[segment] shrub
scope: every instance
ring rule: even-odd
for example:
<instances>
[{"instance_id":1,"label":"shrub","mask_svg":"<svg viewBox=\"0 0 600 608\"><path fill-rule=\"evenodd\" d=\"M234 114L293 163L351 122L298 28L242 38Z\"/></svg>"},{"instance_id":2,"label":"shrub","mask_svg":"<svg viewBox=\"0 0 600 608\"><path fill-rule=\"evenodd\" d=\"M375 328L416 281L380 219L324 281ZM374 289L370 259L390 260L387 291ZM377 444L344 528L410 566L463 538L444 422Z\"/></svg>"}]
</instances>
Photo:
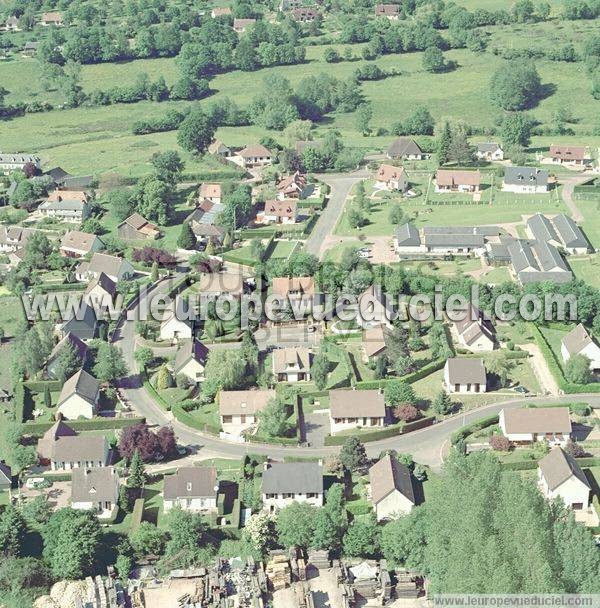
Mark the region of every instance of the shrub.
<instances>
[{"instance_id":1,"label":"shrub","mask_svg":"<svg viewBox=\"0 0 600 608\"><path fill-rule=\"evenodd\" d=\"M509 451L511 445L509 440L505 436L497 434L490 437L489 443L493 450L498 451Z\"/></svg>"}]
</instances>

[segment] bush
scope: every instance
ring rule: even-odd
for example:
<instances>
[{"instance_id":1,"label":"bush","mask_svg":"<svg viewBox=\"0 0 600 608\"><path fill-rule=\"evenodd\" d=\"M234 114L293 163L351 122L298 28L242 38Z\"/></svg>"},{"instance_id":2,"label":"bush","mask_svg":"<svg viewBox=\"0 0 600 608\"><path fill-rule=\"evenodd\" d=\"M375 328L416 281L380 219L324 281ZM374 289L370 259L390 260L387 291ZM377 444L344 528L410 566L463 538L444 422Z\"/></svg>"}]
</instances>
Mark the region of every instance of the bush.
<instances>
[{"instance_id":1,"label":"bush","mask_svg":"<svg viewBox=\"0 0 600 608\"><path fill-rule=\"evenodd\" d=\"M505 452L510 450L511 444L507 437L497 434L489 438L489 443L493 450L498 451L503 451Z\"/></svg>"}]
</instances>

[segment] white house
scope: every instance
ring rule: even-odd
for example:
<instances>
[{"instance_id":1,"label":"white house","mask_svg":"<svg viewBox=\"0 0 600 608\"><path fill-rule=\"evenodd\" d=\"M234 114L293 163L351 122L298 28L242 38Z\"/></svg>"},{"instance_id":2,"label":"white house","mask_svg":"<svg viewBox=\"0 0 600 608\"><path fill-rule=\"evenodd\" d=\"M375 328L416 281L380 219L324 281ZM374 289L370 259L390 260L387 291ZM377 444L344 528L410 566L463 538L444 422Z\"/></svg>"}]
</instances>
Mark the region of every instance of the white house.
<instances>
[{"instance_id":1,"label":"white house","mask_svg":"<svg viewBox=\"0 0 600 608\"><path fill-rule=\"evenodd\" d=\"M256 219L257 223L268 224L274 223L281 224L291 224L296 223L298 216L298 204L296 199L275 199L265 201L264 210L258 213Z\"/></svg>"},{"instance_id":2,"label":"white house","mask_svg":"<svg viewBox=\"0 0 600 608\"><path fill-rule=\"evenodd\" d=\"M88 285L83 296L83 300L93 307L96 305L98 310L109 310L102 307L110 307L117 293L117 284L105 274L102 271L99 276L91 281Z\"/></svg>"},{"instance_id":3,"label":"white house","mask_svg":"<svg viewBox=\"0 0 600 608\"><path fill-rule=\"evenodd\" d=\"M274 156L270 150L260 144L255 144L246 147L230 158L231 161L246 168L259 167L272 164Z\"/></svg>"},{"instance_id":4,"label":"white house","mask_svg":"<svg viewBox=\"0 0 600 608\"><path fill-rule=\"evenodd\" d=\"M83 467L73 469L71 485L71 508L78 510L94 511L100 519L107 519L113 517L118 508L119 486L119 476L114 467L91 468Z\"/></svg>"},{"instance_id":5,"label":"white house","mask_svg":"<svg viewBox=\"0 0 600 608\"><path fill-rule=\"evenodd\" d=\"M473 352L479 352L492 351L495 347L496 343L495 334L495 329L490 319L481 310L469 303L462 319L459 319L453 322L459 345Z\"/></svg>"},{"instance_id":6,"label":"white house","mask_svg":"<svg viewBox=\"0 0 600 608\"><path fill-rule=\"evenodd\" d=\"M213 512L217 510L217 498L219 487L216 468L200 466L178 468L174 475L165 476L163 493L164 503L164 511L167 512L176 507L187 511L200 512Z\"/></svg>"},{"instance_id":7,"label":"white house","mask_svg":"<svg viewBox=\"0 0 600 608\"><path fill-rule=\"evenodd\" d=\"M504 152L502 148L499 143L495 142L480 142L476 144L476 157L481 160L494 161L504 160Z\"/></svg>"},{"instance_id":8,"label":"white house","mask_svg":"<svg viewBox=\"0 0 600 608\"><path fill-rule=\"evenodd\" d=\"M222 199L222 189L221 184L217 183L203 183L200 188L199 193L199 200L207 199L208 200L215 204L220 204Z\"/></svg>"},{"instance_id":9,"label":"white house","mask_svg":"<svg viewBox=\"0 0 600 608\"><path fill-rule=\"evenodd\" d=\"M436 172L435 185L435 191L444 193L449 192L479 192L481 183L481 175L479 171L451 170L440 169Z\"/></svg>"},{"instance_id":10,"label":"white house","mask_svg":"<svg viewBox=\"0 0 600 608\"><path fill-rule=\"evenodd\" d=\"M393 298L387 296L379 285L371 285L357 299L358 310L357 323L363 328L375 327L382 324L391 329L396 312L393 305Z\"/></svg>"},{"instance_id":11,"label":"white house","mask_svg":"<svg viewBox=\"0 0 600 608\"><path fill-rule=\"evenodd\" d=\"M333 435L345 430L360 428L381 428L385 426L386 418L386 408L383 394L377 390L330 390L329 394L330 400L330 433Z\"/></svg>"},{"instance_id":12,"label":"white house","mask_svg":"<svg viewBox=\"0 0 600 608\"><path fill-rule=\"evenodd\" d=\"M191 382L198 383L204 379L204 371L208 354L208 348L198 340L192 340L181 345L176 354L173 366L173 371L176 376L181 374L187 377Z\"/></svg>"},{"instance_id":13,"label":"white house","mask_svg":"<svg viewBox=\"0 0 600 608\"><path fill-rule=\"evenodd\" d=\"M193 337L193 322L188 319L180 319L177 317L176 310L172 309L170 313L163 320L160 327L160 336L161 340L167 340L177 342L183 340L191 340Z\"/></svg>"},{"instance_id":14,"label":"white house","mask_svg":"<svg viewBox=\"0 0 600 608\"><path fill-rule=\"evenodd\" d=\"M57 404L57 410L66 419L71 420L75 420L81 417L88 419L93 418L98 404L100 389L100 385L99 381L84 370L81 369L69 378L63 385Z\"/></svg>"},{"instance_id":15,"label":"white house","mask_svg":"<svg viewBox=\"0 0 600 608\"><path fill-rule=\"evenodd\" d=\"M549 188L549 178L548 171L532 167L509 166L505 168L505 172L503 186L504 191L520 193L546 193Z\"/></svg>"},{"instance_id":16,"label":"white house","mask_svg":"<svg viewBox=\"0 0 600 608\"><path fill-rule=\"evenodd\" d=\"M270 400L275 399L277 393L273 390L250 390L228 391L221 390L218 395L219 414L222 427L224 432L238 436L258 423L258 413L267 406Z\"/></svg>"},{"instance_id":17,"label":"white house","mask_svg":"<svg viewBox=\"0 0 600 608\"><path fill-rule=\"evenodd\" d=\"M279 463L267 464L262 476L262 491L263 509L273 512L289 505L294 502L305 502L318 507L323 506L324 497L323 476L323 468L320 462L296 462L292 463Z\"/></svg>"},{"instance_id":18,"label":"white house","mask_svg":"<svg viewBox=\"0 0 600 608\"><path fill-rule=\"evenodd\" d=\"M311 377L310 373L311 359L312 353L310 349L303 347L287 347L273 350L272 365L273 374L277 382L291 382L310 381Z\"/></svg>"},{"instance_id":19,"label":"white house","mask_svg":"<svg viewBox=\"0 0 600 608\"><path fill-rule=\"evenodd\" d=\"M91 253L97 252L104 248L104 244L99 237L94 234L74 230L66 233L61 240L61 244L59 250L61 254L66 257L83 257Z\"/></svg>"},{"instance_id":20,"label":"white house","mask_svg":"<svg viewBox=\"0 0 600 608\"><path fill-rule=\"evenodd\" d=\"M499 425L502 432L511 442L520 443L529 443L535 441L546 441L551 445L565 446L573 432L568 407L551 407L549 408L536 408L504 409L499 412Z\"/></svg>"},{"instance_id":21,"label":"white house","mask_svg":"<svg viewBox=\"0 0 600 608\"><path fill-rule=\"evenodd\" d=\"M600 371L600 347L594 340L590 334L580 322L576 327L562 338L561 343L561 354L565 364L572 356L579 355L585 355L590 361L590 369L594 372Z\"/></svg>"},{"instance_id":22,"label":"white house","mask_svg":"<svg viewBox=\"0 0 600 608\"><path fill-rule=\"evenodd\" d=\"M41 161L39 157L34 155L22 154L0 153L0 171L6 175L16 170L22 170L27 165L32 165L38 169L41 169Z\"/></svg>"},{"instance_id":23,"label":"white house","mask_svg":"<svg viewBox=\"0 0 600 608\"><path fill-rule=\"evenodd\" d=\"M82 281L89 281L97 278L102 273L106 274L110 279L116 283L124 279L129 279L133 277L135 273L135 269L126 259L104 253L94 252L89 262L83 261L77 266L75 272L77 280Z\"/></svg>"},{"instance_id":24,"label":"white house","mask_svg":"<svg viewBox=\"0 0 600 608\"><path fill-rule=\"evenodd\" d=\"M408 182L406 173L403 167L398 167L387 164L382 164L376 171L374 176L376 188L383 189L390 191L396 191L405 192L408 188Z\"/></svg>"},{"instance_id":25,"label":"white house","mask_svg":"<svg viewBox=\"0 0 600 608\"><path fill-rule=\"evenodd\" d=\"M446 362L444 369L444 382L446 390L451 393L481 393L487 391L487 385L486 370L482 358L449 358Z\"/></svg>"},{"instance_id":26,"label":"white house","mask_svg":"<svg viewBox=\"0 0 600 608\"><path fill-rule=\"evenodd\" d=\"M369 469L370 493L370 498L376 513L377 521L390 519L410 513L416 503L410 470L389 454L382 458Z\"/></svg>"},{"instance_id":27,"label":"white house","mask_svg":"<svg viewBox=\"0 0 600 608\"><path fill-rule=\"evenodd\" d=\"M544 496L549 500L560 497L565 505L574 510L586 509L590 503L591 487L584 473L575 460L560 447L555 447L544 457L538 462L538 484Z\"/></svg>"}]
</instances>

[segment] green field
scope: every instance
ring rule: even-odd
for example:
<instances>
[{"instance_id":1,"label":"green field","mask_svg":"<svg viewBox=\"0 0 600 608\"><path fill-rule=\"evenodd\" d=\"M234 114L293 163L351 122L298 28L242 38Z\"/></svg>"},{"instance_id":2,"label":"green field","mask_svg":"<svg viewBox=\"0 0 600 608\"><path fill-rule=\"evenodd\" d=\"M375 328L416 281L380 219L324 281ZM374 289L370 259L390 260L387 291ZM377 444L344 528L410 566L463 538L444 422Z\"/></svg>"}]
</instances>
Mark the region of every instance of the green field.
<instances>
[{"instance_id":1,"label":"green field","mask_svg":"<svg viewBox=\"0 0 600 608\"><path fill-rule=\"evenodd\" d=\"M594 287L600 288L600 254L596 254L578 258L569 258L568 261L569 265L577 278L582 280Z\"/></svg>"}]
</instances>

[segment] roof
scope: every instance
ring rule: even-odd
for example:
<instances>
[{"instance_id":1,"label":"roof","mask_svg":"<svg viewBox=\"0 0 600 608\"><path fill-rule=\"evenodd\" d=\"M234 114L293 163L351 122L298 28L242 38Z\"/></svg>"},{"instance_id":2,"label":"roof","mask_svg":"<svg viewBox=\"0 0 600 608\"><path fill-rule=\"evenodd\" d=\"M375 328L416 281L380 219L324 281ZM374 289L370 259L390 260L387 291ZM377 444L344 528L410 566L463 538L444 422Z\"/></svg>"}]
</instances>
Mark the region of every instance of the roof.
<instances>
[{"instance_id":1,"label":"roof","mask_svg":"<svg viewBox=\"0 0 600 608\"><path fill-rule=\"evenodd\" d=\"M332 418L367 417L384 418L386 413L385 403L383 394L377 390L329 390L330 404L330 413Z\"/></svg>"},{"instance_id":2,"label":"roof","mask_svg":"<svg viewBox=\"0 0 600 608\"><path fill-rule=\"evenodd\" d=\"M218 490L217 471L215 467L196 466L194 467L185 467L179 468L175 474L165 476L164 481L164 499L169 500L184 498L215 497Z\"/></svg>"},{"instance_id":3,"label":"roof","mask_svg":"<svg viewBox=\"0 0 600 608\"><path fill-rule=\"evenodd\" d=\"M11 483L12 485L12 472L10 467L4 462L0 462L0 479L4 478L5 482Z\"/></svg>"},{"instance_id":4,"label":"roof","mask_svg":"<svg viewBox=\"0 0 600 608\"><path fill-rule=\"evenodd\" d=\"M375 175L375 180L387 182L393 180L397 180L405 178L405 172L403 167L397 167L387 164L382 164L378 169Z\"/></svg>"},{"instance_id":5,"label":"roof","mask_svg":"<svg viewBox=\"0 0 600 608\"><path fill-rule=\"evenodd\" d=\"M570 216L563 214L559 214L553 218L553 224L564 246L570 248L590 248L589 242L579 227Z\"/></svg>"},{"instance_id":6,"label":"roof","mask_svg":"<svg viewBox=\"0 0 600 608\"><path fill-rule=\"evenodd\" d=\"M439 169L436 174L436 182L438 186L456 186L460 185L479 186L481 182L481 175L479 171L465 171L445 170Z\"/></svg>"},{"instance_id":7,"label":"roof","mask_svg":"<svg viewBox=\"0 0 600 608\"><path fill-rule=\"evenodd\" d=\"M87 401L95 403L98 393L100 384L99 381L83 369L81 369L66 380L62 388L57 405L61 404L72 395L76 394Z\"/></svg>"},{"instance_id":8,"label":"roof","mask_svg":"<svg viewBox=\"0 0 600 608\"><path fill-rule=\"evenodd\" d=\"M146 234L150 234L158 231L158 227L154 224L151 223L138 213L136 212L124 220L118 227L123 225L127 225L131 226L134 230L142 232Z\"/></svg>"},{"instance_id":9,"label":"roof","mask_svg":"<svg viewBox=\"0 0 600 608\"><path fill-rule=\"evenodd\" d=\"M267 494L298 493L312 493L323 494L323 467L319 463L311 462L298 462L296 463L277 463L271 464L269 468L263 472L262 479L262 491Z\"/></svg>"},{"instance_id":10,"label":"roof","mask_svg":"<svg viewBox=\"0 0 600 608\"><path fill-rule=\"evenodd\" d=\"M80 231L74 230L66 233L61 240L61 247L78 250L86 252L90 252L95 242L99 239L97 235Z\"/></svg>"},{"instance_id":11,"label":"roof","mask_svg":"<svg viewBox=\"0 0 600 608\"><path fill-rule=\"evenodd\" d=\"M40 162L40 158L34 155L10 153L0 153L0 164L25 164L30 163L37 164Z\"/></svg>"},{"instance_id":12,"label":"roof","mask_svg":"<svg viewBox=\"0 0 600 608\"><path fill-rule=\"evenodd\" d=\"M54 200L47 200L40 204L39 209L44 210L76 211L82 211L87 206L87 202L78 198L71 198L65 197Z\"/></svg>"},{"instance_id":13,"label":"roof","mask_svg":"<svg viewBox=\"0 0 600 608\"><path fill-rule=\"evenodd\" d=\"M306 175L302 174L298 171L294 172L296 173L281 178L276 187L278 191L282 193L295 192L302 191L305 187L307 183L307 179Z\"/></svg>"},{"instance_id":14,"label":"roof","mask_svg":"<svg viewBox=\"0 0 600 608\"><path fill-rule=\"evenodd\" d=\"M550 433L570 433L572 429L568 407L550 407L548 408L527 408L503 410L505 430L507 434Z\"/></svg>"},{"instance_id":15,"label":"roof","mask_svg":"<svg viewBox=\"0 0 600 608\"><path fill-rule=\"evenodd\" d=\"M117 284L108 276L102 271L93 281L91 281L85 291L86 295L99 286L104 292L108 293L112 300L117 292Z\"/></svg>"},{"instance_id":16,"label":"roof","mask_svg":"<svg viewBox=\"0 0 600 608\"><path fill-rule=\"evenodd\" d=\"M222 189L221 184L217 183L203 183L199 190L199 196L203 198L220 198L222 195Z\"/></svg>"},{"instance_id":17,"label":"roof","mask_svg":"<svg viewBox=\"0 0 600 608\"><path fill-rule=\"evenodd\" d=\"M34 232L34 230L17 226L10 226L0 225L0 243L8 245L24 245Z\"/></svg>"},{"instance_id":18,"label":"roof","mask_svg":"<svg viewBox=\"0 0 600 608\"><path fill-rule=\"evenodd\" d=\"M310 363L311 353L310 349L303 347L288 347L286 348L278 348L273 351L273 370L274 374L286 372L290 366L293 366L301 371L308 371L310 368Z\"/></svg>"},{"instance_id":19,"label":"roof","mask_svg":"<svg viewBox=\"0 0 600 608\"><path fill-rule=\"evenodd\" d=\"M363 348L366 355L370 358L379 354L386 348L386 337L387 333L383 325L380 324L374 327L370 327L363 330L362 338Z\"/></svg>"},{"instance_id":20,"label":"roof","mask_svg":"<svg viewBox=\"0 0 600 608\"><path fill-rule=\"evenodd\" d=\"M448 371L448 379L450 384L486 384L486 370L482 358L468 358L449 358L446 363Z\"/></svg>"},{"instance_id":21,"label":"roof","mask_svg":"<svg viewBox=\"0 0 600 608\"><path fill-rule=\"evenodd\" d=\"M297 211L297 201L292 199L287 199L281 200L275 199L275 200L266 200L264 211L265 215L288 218L291 219L296 217Z\"/></svg>"},{"instance_id":22,"label":"roof","mask_svg":"<svg viewBox=\"0 0 600 608\"><path fill-rule=\"evenodd\" d=\"M233 12L232 11L230 7L216 7L212 9L212 15L215 17L220 16L229 15Z\"/></svg>"},{"instance_id":23,"label":"roof","mask_svg":"<svg viewBox=\"0 0 600 608\"><path fill-rule=\"evenodd\" d=\"M499 143L495 142L477 142L476 145L478 151L483 152L488 152L492 153L498 150L502 149Z\"/></svg>"},{"instance_id":24,"label":"roof","mask_svg":"<svg viewBox=\"0 0 600 608\"><path fill-rule=\"evenodd\" d=\"M260 144L253 144L248 146L243 149L238 153L241 157L245 158L262 157L272 157L273 153L268 149L264 146Z\"/></svg>"},{"instance_id":25,"label":"roof","mask_svg":"<svg viewBox=\"0 0 600 608\"><path fill-rule=\"evenodd\" d=\"M57 420L43 435L43 439L46 440L56 441L61 437L73 437L77 436L77 432L61 420Z\"/></svg>"},{"instance_id":26,"label":"roof","mask_svg":"<svg viewBox=\"0 0 600 608\"><path fill-rule=\"evenodd\" d=\"M462 337L466 344L470 345L478 338L483 335L494 341L494 337L495 329L489 318L478 308L470 303L468 303L466 312L463 318L454 322L458 332Z\"/></svg>"},{"instance_id":27,"label":"roof","mask_svg":"<svg viewBox=\"0 0 600 608\"><path fill-rule=\"evenodd\" d=\"M539 213L537 213L526 220L526 224L531 234L537 240L551 241L559 242L559 238L555 229L552 223L548 217Z\"/></svg>"},{"instance_id":28,"label":"roof","mask_svg":"<svg viewBox=\"0 0 600 608\"><path fill-rule=\"evenodd\" d=\"M399 227L396 231L397 246L413 247L417 247L421 245L421 240L418 229L411 223L406 223Z\"/></svg>"},{"instance_id":29,"label":"roof","mask_svg":"<svg viewBox=\"0 0 600 608\"><path fill-rule=\"evenodd\" d=\"M422 155L423 153L420 147L413 139L401 137L393 141L388 148L387 153L388 157L402 157L410 155Z\"/></svg>"},{"instance_id":30,"label":"roof","mask_svg":"<svg viewBox=\"0 0 600 608\"><path fill-rule=\"evenodd\" d=\"M61 21L62 21L62 13L57 11L52 11L54 12L46 12L42 14L42 21L48 22Z\"/></svg>"},{"instance_id":31,"label":"roof","mask_svg":"<svg viewBox=\"0 0 600 608\"><path fill-rule=\"evenodd\" d=\"M77 336L69 332L55 345L48 358L48 361L55 359L62 349L67 343L72 345L77 355L83 362L87 356L88 348L86 344Z\"/></svg>"},{"instance_id":32,"label":"roof","mask_svg":"<svg viewBox=\"0 0 600 608\"><path fill-rule=\"evenodd\" d=\"M260 389L258 390L241 390L229 391L221 390L218 395L219 409L220 415L229 415L248 414L252 415L265 408L269 401L276 398L276 391L268 389Z\"/></svg>"},{"instance_id":33,"label":"roof","mask_svg":"<svg viewBox=\"0 0 600 608\"><path fill-rule=\"evenodd\" d=\"M124 261L122 258L107 254L95 252L92 256L88 264L87 269L88 272L98 274L103 272L110 276L118 276L119 272Z\"/></svg>"},{"instance_id":34,"label":"roof","mask_svg":"<svg viewBox=\"0 0 600 608\"><path fill-rule=\"evenodd\" d=\"M505 184L516 185L530 185L547 187L548 183L548 171L532 167L509 166L505 168L504 180Z\"/></svg>"},{"instance_id":35,"label":"roof","mask_svg":"<svg viewBox=\"0 0 600 608\"><path fill-rule=\"evenodd\" d=\"M107 502L116 503L118 496L118 475L114 467L106 467L86 468L83 467L72 470L71 497L72 503L83 502L92 502L96 503L103 502Z\"/></svg>"},{"instance_id":36,"label":"roof","mask_svg":"<svg viewBox=\"0 0 600 608\"><path fill-rule=\"evenodd\" d=\"M256 23L256 19L250 18L235 18L233 24L233 28L236 29L242 29L247 27Z\"/></svg>"},{"instance_id":37,"label":"roof","mask_svg":"<svg viewBox=\"0 0 600 608\"><path fill-rule=\"evenodd\" d=\"M243 294L244 290L244 278L242 273L228 272L223 272L202 274L197 284L199 291L205 294L214 294L227 293L235 295Z\"/></svg>"},{"instance_id":38,"label":"roof","mask_svg":"<svg viewBox=\"0 0 600 608\"><path fill-rule=\"evenodd\" d=\"M55 167L51 169L44 172L44 174L49 176L57 183L63 179L72 175L60 167Z\"/></svg>"},{"instance_id":39,"label":"roof","mask_svg":"<svg viewBox=\"0 0 600 608\"><path fill-rule=\"evenodd\" d=\"M192 359L204 365L208 355L208 348L198 340L193 340L184 342L177 351L174 362L174 370L176 374Z\"/></svg>"},{"instance_id":40,"label":"roof","mask_svg":"<svg viewBox=\"0 0 600 608\"><path fill-rule=\"evenodd\" d=\"M556 248L552 245L542 240L537 240L532 243L532 247L538 260L540 268L545 272L558 270L561 271L568 271L568 268L564 260Z\"/></svg>"},{"instance_id":41,"label":"roof","mask_svg":"<svg viewBox=\"0 0 600 608\"><path fill-rule=\"evenodd\" d=\"M583 160L588 157L588 152L586 146L562 145L551 145L549 152L551 157L563 160Z\"/></svg>"},{"instance_id":42,"label":"roof","mask_svg":"<svg viewBox=\"0 0 600 608\"><path fill-rule=\"evenodd\" d=\"M291 292L299 292L308 295L315 295L315 288L314 279L311 277L278 277L272 279L272 292L277 295L286 296Z\"/></svg>"},{"instance_id":43,"label":"roof","mask_svg":"<svg viewBox=\"0 0 600 608\"><path fill-rule=\"evenodd\" d=\"M395 490L399 492L409 499L411 503L416 504L410 470L395 458L388 454L382 458L369 469L369 476L371 488L371 496L373 503L377 504Z\"/></svg>"},{"instance_id":44,"label":"roof","mask_svg":"<svg viewBox=\"0 0 600 608\"><path fill-rule=\"evenodd\" d=\"M105 436L101 435L71 435L67 434L59 434L54 441L51 453L51 459L55 462L95 462L104 461L108 449L108 445ZM57 431L61 433L66 433L62 426ZM46 434L43 439L47 439Z\"/></svg>"},{"instance_id":45,"label":"roof","mask_svg":"<svg viewBox=\"0 0 600 608\"><path fill-rule=\"evenodd\" d=\"M83 332L95 331L98 321L94 309L84 300L82 300L79 308L62 326L61 330L64 334L71 333L78 336Z\"/></svg>"},{"instance_id":46,"label":"roof","mask_svg":"<svg viewBox=\"0 0 600 608\"><path fill-rule=\"evenodd\" d=\"M571 356L579 354L584 348L590 344L594 344L594 341L592 337L581 323L580 323L562 338L562 343L565 347Z\"/></svg>"},{"instance_id":47,"label":"roof","mask_svg":"<svg viewBox=\"0 0 600 608\"><path fill-rule=\"evenodd\" d=\"M395 16L399 14L399 6L396 4L378 4L375 8L375 14L379 16Z\"/></svg>"},{"instance_id":48,"label":"roof","mask_svg":"<svg viewBox=\"0 0 600 608\"><path fill-rule=\"evenodd\" d=\"M539 468L550 490L554 490L560 486L569 479L574 476L588 488L592 489L585 475L573 457L568 454L560 447L555 447L545 456L538 463Z\"/></svg>"},{"instance_id":49,"label":"roof","mask_svg":"<svg viewBox=\"0 0 600 608\"><path fill-rule=\"evenodd\" d=\"M427 246L443 246L466 247L483 247L485 243L485 239L482 235L470 234L462 233L464 234L424 234L423 242Z\"/></svg>"}]
</instances>

